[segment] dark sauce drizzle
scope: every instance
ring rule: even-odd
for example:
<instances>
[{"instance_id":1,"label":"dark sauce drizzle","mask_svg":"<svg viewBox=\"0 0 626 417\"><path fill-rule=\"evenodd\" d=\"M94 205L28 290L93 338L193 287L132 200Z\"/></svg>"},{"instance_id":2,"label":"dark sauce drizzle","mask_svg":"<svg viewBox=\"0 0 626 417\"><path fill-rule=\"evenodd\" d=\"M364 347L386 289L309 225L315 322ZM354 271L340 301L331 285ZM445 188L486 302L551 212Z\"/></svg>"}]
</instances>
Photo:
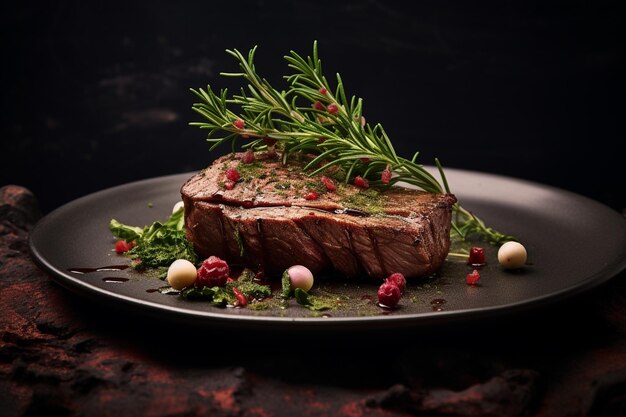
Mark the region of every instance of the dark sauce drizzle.
<instances>
[{"instance_id":1,"label":"dark sauce drizzle","mask_svg":"<svg viewBox=\"0 0 626 417\"><path fill-rule=\"evenodd\" d=\"M111 266L106 266L94 268L86 268L82 267L72 268L68 268L68 272L79 274L85 274L97 272L108 271L120 271L129 268L129 265L109 265Z\"/></svg>"}]
</instances>

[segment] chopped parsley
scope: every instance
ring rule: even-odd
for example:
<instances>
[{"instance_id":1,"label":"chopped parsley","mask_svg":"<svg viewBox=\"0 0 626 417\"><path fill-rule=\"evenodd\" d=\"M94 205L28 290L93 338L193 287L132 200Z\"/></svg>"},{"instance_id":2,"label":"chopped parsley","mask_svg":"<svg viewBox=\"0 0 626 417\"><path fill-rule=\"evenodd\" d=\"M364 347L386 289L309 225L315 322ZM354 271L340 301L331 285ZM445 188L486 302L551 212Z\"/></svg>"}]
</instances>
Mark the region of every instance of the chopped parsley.
<instances>
[{"instance_id":1,"label":"chopped parsley","mask_svg":"<svg viewBox=\"0 0 626 417\"><path fill-rule=\"evenodd\" d=\"M185 259L195 264L198 260L192 245L186 238L184 227L184 209L180 208L163 222L157 221L143 228L123 224L115 219L111 219L109 229L116 238L130 242L135 241L135 246L124 254L134 260L133 265L136 269L167 267L177 259Z\"/></svg>"},{"instance_id":2,"label":"chopped parsley","mask_svg":"<svg viewBox=\"0 0 626 417\"><path fill-rule=\"evenodd\" d=\"M372 215L384 213L384 199L379 191L371 188L370 189L360 190L356 193L344 197L341 201L346 207L360 210Z\"/></svg>"}]
</instances>

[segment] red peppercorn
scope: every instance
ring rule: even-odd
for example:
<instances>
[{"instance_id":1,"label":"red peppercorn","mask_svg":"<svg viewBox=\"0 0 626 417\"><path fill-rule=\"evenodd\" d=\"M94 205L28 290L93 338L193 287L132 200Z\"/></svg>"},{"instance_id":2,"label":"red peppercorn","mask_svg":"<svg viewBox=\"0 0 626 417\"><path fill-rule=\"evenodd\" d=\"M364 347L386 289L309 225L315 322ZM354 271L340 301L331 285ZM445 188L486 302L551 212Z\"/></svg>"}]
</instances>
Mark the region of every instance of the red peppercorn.
<instances>
[{"instance_id":1,"label":"red peppercorn","mask_svg":"<svg viewBox=\"0 0 626 417\"><path fill-rule=\"evenodd\" d=\"M327 106L327 111L331 114L336 114L339 110L338 106L336 104L332 103Z\"/></svg>"},{"instance_id":2,"label":"red peppercorn","mask_svg":"<svg viewBox=\"0 0 626 417\"><path fill-rule=\"evenodd\" d=\"M240 175L238 171L237 170L233 168L230 168L226 170L226 177L228 180L236 182L237 181L240 179Z\"/></svg>"},{"instance_id":3,"label":"red peppercorn","mask_svg":"<svg viewBox=\"0 0 626 417\"><path fill-rule=\"evenodd\" d=\"M226 180L224 183L224 187L226 190L230 190L234 189L236 183L234 181Z\"/></svg>"},{"instance_id":4,"label":"red peppercorn","mask_svg":"<svg viewBox=\"0 0 626 417\"><path fill-rule=\"evenodd\" d=\"M237 288L233 287L232 290L236 298L236 306L243 307L245 307L248 303L248 301L245 295Z\"/></svg>"},{"instance_id":5,"label":"red peppercorn","mask_svg":"<svg viewBox=\"0 0 626 417\"><path fill-rule=\"evenodd\" d=\"M325 87L321 87L319 90L319 93L323 95L327 95L328 91Z\"/></svg>"},{"instance_id":6,"label":"red peppercorn","mask_svg":"<svg viewBox=\"0 0 626 417\"><path fill-rule=\"evenodd\" d=\"M477 285L478 282L480 278L480 273L477 271L479 270L474 269L472 273L466 275L466 283L469 285Z\"/></svg>"},{"instance_id":7,"label":"red peppercorn","mask_svg":"<svg viewBox=\"0 0 626 417\"><path fill-rule=\"evenodd\" d=\"M318 193L317 193L314 191L310 191L304 198L307 200L314 200L318 198Z\"/></svg>"},{"instance_id":8,"label":"red peppercorn","mask_svg":"<svg viewBox=\"0 0 626 417\"><path fill-rule=\"evenodd\" d=\"M388 166L382 171L381 176L381 182L384 184L389 184L389 183L391 179L392 175L391 171Z\"/></svg>"},{"instance_id":9,"label":"red peppercorn","mask_svg":"<svg viewBox=\"0 0 626 417\"><path fill-rule=\"evenodd\" d=\"M385 282L389 284L395 285L400 289L401 293L404 293L406 288L406 280L402 273L394 273L390 275L390 276L386 278Z\"/></svg>"},{"instance_id":10,"label":"red peppercorn","mask_svg":"<svg viewBox=\"0 0 626 417\"><path fill-rule=\"evenodd\" d=\"M360 176L356 176L354 180L354 185L357 187L366 189L369 188L369 184L368 180Z\"/></svg>"},{"instance_id":11,"label":"red peppercorn","mask_svg":"<svg viewBox=\"0 0 626 417\"><path fill-rule=\"evenodd\" d=\"M128 242L124 240L118 240L115 245L115 249L116 253L120 254L125 253L132 249L136 244L136 242L134 241Z\"/></svg>"},{"instance_id":12,"label":"red peppercorn","mask_svg":"<svg viewBox=\"0 0 626 417\"><path fill-rule=\"evenodd\" d=\"M241 159L243 163L248 164L250 164L254 162L256 158L254 153L252 150L248 150L243 154L242 159Z\"/></svg>"},{"instance_id":13,"label":"red peppercorn","mask_svg":"<svg viewBox=\"0 0 626 417\"><path fill-rule=\"evenodd\" d=\"M240 119L236 119L233 123L234 126L239 129L243 129L245 128L245 124L244 120Z\"/></svg>"},{"instance_id":14,"label":"red peppercorn","mask_svg":"<svg viewBox=\"0 0 626 417\"><path fill-rule=\"evenodd\" d=\"M482 266L486 264L484 248L480 247L471 247L469 253L468 264L472 266Z\"/></svg>"},{"instance_id":15,"label":"red peppercorn","mask_svg":"<svg viewBox=\"0 0 626 417\"><path fill-rule=\"evenodd\" d=\"M194 285L198 288L205 286L209 287L220 286L224 285L229 277L229 266L225 261L215 256L211 256L204 261L198 270L198 275Z\"/></svg>"},{"instance_id":16,"label":"red peppercorn","mask_svg":"<svg viewBox=\"0 0 626 417\"><path fill-rule=\"evenodd\" d=\"M336 190L336 186L333 181L329 178L325 176L321 176L321 181L329 192L330 190L331 192Z\"/></svg>"},{"instance_id":17,"label":"red peppercorn","mask_svg":"<svg viewBox=\"0 0 626 417\"><path fill-rule=\"evenodd\" d=\"M317 101L313 104L313 108L317 110L323 111L325 108L323 104L319 101Z\"/></svg>"},{"instance_id":18,"label":"red peppercorn","mask_svg":"<svg viewBox=\"0 0 626 417\"><path fill-rule=\"evenodd\" d=\"M394 308L398 304L401 297L401 293L400 289L396 285L385 282L379 288L377 293L378 297L378 302L380 306L390 308Z\"/></svg>"},{"instance_id":19,"label":"red peppercorn","mask_svg":"<svg viewBox=\"0 0 626 417\"><path fill-rule=\"evenodd\" d=\"M263 140L265 144L269 147L271 147L275 145L277 141L278 140L268 137L264 137Z\"/></svg>"}]
</instances>

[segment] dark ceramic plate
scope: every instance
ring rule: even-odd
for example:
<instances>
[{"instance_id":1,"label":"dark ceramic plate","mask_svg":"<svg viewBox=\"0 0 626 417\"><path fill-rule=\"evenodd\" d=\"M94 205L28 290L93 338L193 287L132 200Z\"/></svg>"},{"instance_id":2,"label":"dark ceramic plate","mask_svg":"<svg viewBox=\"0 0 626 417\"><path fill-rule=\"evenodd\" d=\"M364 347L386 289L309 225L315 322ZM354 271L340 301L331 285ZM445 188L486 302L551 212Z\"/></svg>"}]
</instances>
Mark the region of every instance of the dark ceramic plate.
<instances>
[{"instance_id":1,"label":"dark ceramic plate","mask_svg":"<svg viewBox=\"0 0 626 417\"><path fill-rule=\"evenodd\" d=\"M154 291L165 284L160 279L128 269L102 268L128 264L128 259L113 252L114 240L108 229L109 220L114 217L123 223L142 226L167 217L180 197L179 188L192 173L148 179L104 190L73 201L49 214L32 229L30 244L34 260L64 286L77 293L105 303L110 308L128 308L134 313L187 324L285 330L319 329L338 330L405 327L442 324L490 317L542 307L588 290L608 280L626 267L626 221L615 211L590 199L565 191L525 181L482 173L447 169L446 174L451 188L466 208L476 213L494 228L515 236L526 245L529 255L529 263L519 271L505 271L498 266L495 247L487 247L487 265L481 268L480 286L466 286L465 276L473 269L459 261L447 261L438 276L411 283L398 309L389 312L375 305L377 285L364 279L346 282L316 277L315 294L340 300L340 308L320 312L310 311L291 300L286 309L270 301L261 309L217 307L205 302L183 300L178 296Z\"/></svg>"}]
</instances>

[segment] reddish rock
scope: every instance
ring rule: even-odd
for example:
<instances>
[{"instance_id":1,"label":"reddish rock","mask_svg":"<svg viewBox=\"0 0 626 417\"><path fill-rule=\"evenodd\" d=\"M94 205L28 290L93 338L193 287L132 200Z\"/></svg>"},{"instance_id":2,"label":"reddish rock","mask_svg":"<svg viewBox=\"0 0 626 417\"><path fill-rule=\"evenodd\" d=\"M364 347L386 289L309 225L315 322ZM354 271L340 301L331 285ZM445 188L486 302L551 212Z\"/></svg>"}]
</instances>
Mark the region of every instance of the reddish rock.
<instances>
[{"instance_id":1,"label":"reddish rock","mask_svg":"<svg viewBox=\"0 0 626 417\"><path fill-rule=\"evenodd\" d=\"M28 258L28 231L39 217L36 200L28 190L13 185L0 188L0 414L5 417L58 416L118 417L126 414L147 417L182 416L215 416L262 417L294 416L383 417L417 415L554 417L564 415L606 415L625 406L619 390L626 379L626 343L625 286L619 282L594 296L595 302L578 301L573 307L555 311L539 320L527 317L495 332L473 329L437 338L434 331L379 336L377 328L367 335L330 335L319 343L308 335L281 335L225 332L208 327L200 329L146 321L78 297L56 284ZM575 322L577 327L571 331L548 320ZM534 369L515 369L518 363L532 365Z\"/></svg>"}]
</instances>

